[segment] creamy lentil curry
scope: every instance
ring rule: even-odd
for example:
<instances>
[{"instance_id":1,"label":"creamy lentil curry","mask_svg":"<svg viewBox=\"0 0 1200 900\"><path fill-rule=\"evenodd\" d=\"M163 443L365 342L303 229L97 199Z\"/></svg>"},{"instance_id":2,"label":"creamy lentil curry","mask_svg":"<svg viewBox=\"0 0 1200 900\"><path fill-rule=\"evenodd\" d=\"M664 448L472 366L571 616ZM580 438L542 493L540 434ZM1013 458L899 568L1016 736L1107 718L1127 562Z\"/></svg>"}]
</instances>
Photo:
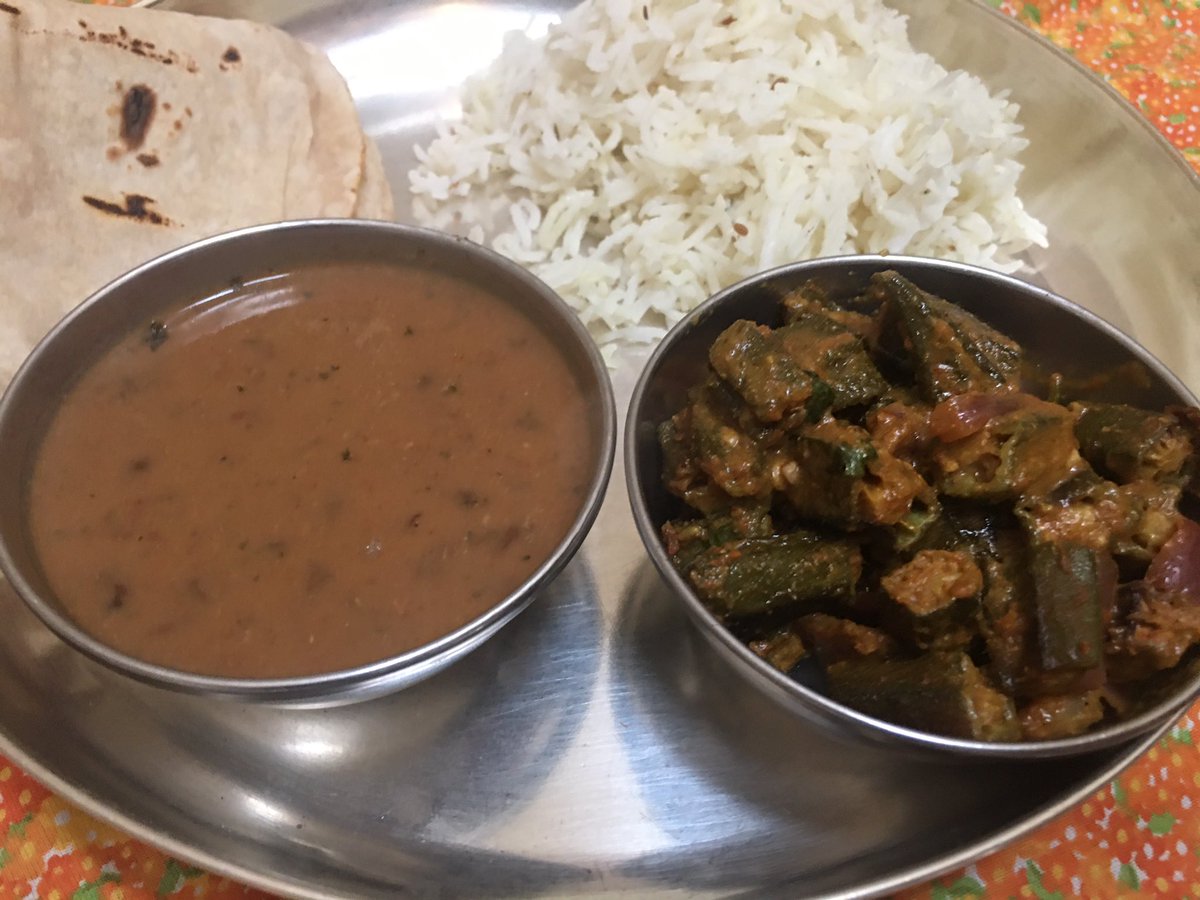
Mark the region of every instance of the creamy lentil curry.
<instances>
[{"instance_id":1,"label":"creamy lentil curry","mask_svg":"<svg viewBox=\"0 0 1200 900\"><path fill-rule=\"evenodd\" d=\"M362 665L435 640L485 612L530 576L559 544L583 503L590 457L584 397L561 355L534 323L478 286L422 269L372 265L310 267L253 282L186 306L121 342L86 373L66 397L44 439L30 488L31 526L39 560L65 611L92 635L134 657L184 670L230 677L286 677Z\"/></svg>"}]
</instances>

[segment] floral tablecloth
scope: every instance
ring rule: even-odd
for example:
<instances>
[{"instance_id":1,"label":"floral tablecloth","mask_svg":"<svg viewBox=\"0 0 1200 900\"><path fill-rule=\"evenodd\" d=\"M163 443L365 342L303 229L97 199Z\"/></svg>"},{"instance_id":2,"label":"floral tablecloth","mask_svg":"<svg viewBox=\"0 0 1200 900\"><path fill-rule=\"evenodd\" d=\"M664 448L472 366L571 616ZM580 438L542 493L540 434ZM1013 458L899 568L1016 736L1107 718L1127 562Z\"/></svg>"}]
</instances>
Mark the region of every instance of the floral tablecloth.
<instances>
[{"instance_id":1,"label":"floral tablecloth","mask_svg":"<svg viewBox=\"0 0 1200 900\"><path fill-rule=\"evenodd\" d=\"M1088 898L1155 897L1200 900L1200 807L1200 734L1195 733L1200 711L1198 703L1156 746L1118 778L1076 807L1013 845L925 885L903 892L904 900L966 898ZM262 893L190 866L120 833L56 796L0 755L0 898L58 900L140 900L165 896L221 898L266 897ZM1033 2L990 1L1103 75L1147 116L1195 168L1200 169L1200 0L1037 0Z\"/></svg>"}]
</instances>

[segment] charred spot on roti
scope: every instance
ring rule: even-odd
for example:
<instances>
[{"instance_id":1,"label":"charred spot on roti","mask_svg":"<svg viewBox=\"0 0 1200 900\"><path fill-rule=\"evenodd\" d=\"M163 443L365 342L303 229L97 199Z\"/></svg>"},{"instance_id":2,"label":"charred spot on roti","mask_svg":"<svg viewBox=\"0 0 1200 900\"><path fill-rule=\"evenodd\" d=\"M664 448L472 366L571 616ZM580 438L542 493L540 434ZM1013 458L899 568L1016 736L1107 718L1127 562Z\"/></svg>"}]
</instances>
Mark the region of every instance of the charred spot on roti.
<instances>
[{"instance_id":1,"label":"charred spot on roti","mask_svg":"<svg viewBox=\"0 0 1200 900\"><path fill-rule=\"evenodd\" d=\"M171 220L149 206L155 202L152 198L138 194L124 194L124 205L86 195L82 197L83 202L95 209L114 216L131 219L150 224L170 226L174 224Z\"/></svg>"},{"instance_id":2,"label":"charred spot on roti","mask_svg":"<svg viewBox=\"0 0 1200 900\"><path fill-rule=\"evenodd\" d=\"M136 159L144 166L148 168L157 166L160 164L160 160L156 154L152 153L142 153L137 155Z\"/></svg>"},{"instance_id":3,"label":"charred spot on roti","mask_svg":"<svg viewBox=\"0 0 1200 900\"><path fill-rule=\"evenodd\" d=\"M241 53L234 47L230 45L221 58L226 63L237 63L241 61Z\"/></svg>"},{"instance_id":4,"label":"charred spot on roti","mask_svg":"<svg viewBox=\"0 0 1200 900\"><path fill-rule=\"evenodd\" d=\"M110 162L114 162L123 155L123 149L114 145L110 145L105 152L106 157Z\"/></svg>"},{"instance_id":5,"label":"charred spot on roti","mask_svg":"<svg viewBox=\"0 0 1200 900\"><path fill-rule=\"evenodd\" d=\"M144 142L146 134L153 120L156 110L157 98L155 92L145 84L137 84L128 89L122 101L121 114L120 138L129 150L139 149Z\"/></svg>"},{"instance_id":6,"label":"charred spot on roti","mask_svg":"<svg viewBox=\"0 0 1200 900\"><path fill-rule=\"evenodd\" d=\"M7 3L0 2L0 11L12 15L17 16L21 15L21 10Z\"/></svg>"},{"instance_id":7,"label":"charred spot on roti","mask_svg":"<svg viewBox=\"0 0 1200 900\"><path fill-rule=\"evenodd\" d=\"M84 43L96 43L113 46L137 56L149 59L165 65L173 65L184 62L178 53L172 50L158 52L155 43L131 36L123 25L114 32L99 32L91 28L86 21L81 19L78 24L84 33L78 36L78 40ZM184 65L189 74L199 72L199 67L195 61L189 58Z\"/></svg>"}]
</instances>

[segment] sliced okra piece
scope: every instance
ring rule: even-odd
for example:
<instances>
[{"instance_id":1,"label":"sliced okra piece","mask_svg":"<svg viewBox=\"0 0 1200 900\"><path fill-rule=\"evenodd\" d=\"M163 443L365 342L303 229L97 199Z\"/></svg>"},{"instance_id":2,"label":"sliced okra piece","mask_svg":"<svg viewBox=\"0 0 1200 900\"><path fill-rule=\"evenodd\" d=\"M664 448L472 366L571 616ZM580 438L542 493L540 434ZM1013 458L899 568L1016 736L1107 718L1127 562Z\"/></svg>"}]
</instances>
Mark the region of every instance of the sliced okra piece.
<instances>
[{"instance_id":1,"label":"sliced okra piece","mask_svg":"<svg viewBox=\"0 0 1200 900\"><path fill-rule=\"evenodd\" d=\"M784 535L736 541L706 550L694 560L687 576L703 602L717 615L729 619L738 619L797 606L821 599L853 595L861 573L862 559L858 545L851 541L828 539L814 532L800 531Z\"/></svg>"},{"instance_id":2,"label":"sliced okra piece","mask_svg":"<svg viewBox=\"0 0 1200 900\"><path fill-rule=\"evenodd\" d=\"M837 701L874 717L910 728L953 737L985 741L1012 741L1020 739L1020 728L1012 699L990 685L965 652L931 651L913 659L880 659L872 657L835 663L826 670L830 696Z\"/></svg>"},{"instance_id":3,"label":"sliced okra piece","mask_svg":"<svg viewBox=\"0 0 1200 900\"><path fill-rule=\"evenodd\" d=\"M694 391L690 409L690 425L691 447L695 464L718 486L732 497L747 497L769 492L762 450L753 434L742 428L728 402L721 385L711 381Z\"/></svg>"},{"instance_id":4,"label":"sliced okra piece","mask_svg":"<svg viewBox=\"0 0 1200 900\"><path fill-rule=\"evenodd\" d=\"M1102 478L1089 468L1075 476L1050 494L1025 498L1017 505L1017 511L1030 534L1039 541L1080 543L1098 550L1107 550L1120 559L1139 564L1148 563L1170 537L1180 516L1178 509L1183 490L1178 484L1141 480L1120 485Z\"/></svg>"},{"instance_id":5,"label":"sliced okra piece","mask_svg":"<svg viewBox=\"0 0 1200 900\"><path fill-rule=\"evenodd\" d=\"M776 487L784 492L800 515L851 528L866 524L892 525L902 521L919 501L929 505L936 501L933 491L910 464L875 446L866 430L829 418L817 424L805 427L792 436L789 457L779 468L780 477Z\"/></svg>"},{"instance_id":6,"label":"sliced okra piece","mask_svg":"<svg viewBox=\"0 0 1200 900\"><path fill-rule=\"evenodd\" d=\"M1086 467L1057 488L1047 493L1024 497L1016 504L1015 511L1031 539L1044 542L1081 544L1098 549L1105 549L1111 544L1114 531L1129 514L1123 511L1117 484L1100 477L1091 467Z\"/></svg>"},{"instance_id":7,"label":"sliced okra piece","mask_svg":"<svg viewBox=\"0 0 1200 900\"><path fill-rule=\"evenodd\" d=\"M716 338L709 351L709 361L714 371L737 392L760 420L769 423L778 422L790 413L801 411L817 419L823 410L813 406L827 406L832 397L827 387L818 388L819 380L812 374L803 370L778 344L770 339L770 330L747 320L740 320L733 323Z\"/></svg>"},{"instance_id":8,"label":"sliced okra piece","mask_svg":"<svg viewBox=\"0 0 1200 900\"><path fill-rule=\"evenodd\" d=\"M891 602L885 612L885 622L892 633L897 634L921 649L965 647L977 633L980 594L983 588L983 575L972 556L967 552L950 550L921 550L909 561L885 574L879 582Z\"/></svg>"},{"instance_id":9,"label":"sliced okra piece","mask_svg":"<svg viewBox=\"0 0 1200 900\"><path fill-rule=\"evenodd\" d=\"M760 638L749 641L748 646L755 654L781 672L787 673L797 665L800 661L808 656L808 650L801 637L789 625Z\"/></svg>"},{"instance_id":10,"label":"sliced okra piece","mask_svg":"<svg viewBox=\"0 0 1200 900\"><path fill-rule=\"evenodd\" d=\"M666 551L676 569L680 572L686 574L700 554L711 546L707 519L669 520L660 529Z\"/></svg>"},{"instance_id":11,"label":"sliced okra piece","mask_svg":"<svg viewBox=\"0 0 1200 900\"><path fill-rule=\"evenodd\" d=\"M1022 394L1020 402L1016 408L986 420L978 429L956 440L936 443L933 455L938 472L937 483L938 489L949 496L990 501L1014 499L1026 494L1048 493L1087 467L1078 452L1072 414L1065 408Z\"/></svg>"},{"instance_id":12,"label":"sliced okra piece","mask_svg":"<svg viewBox=\"0 0 1200 900\"><path fill-rule=\"evenodd\" d=\"M1172 536L1182 516L1179 510L1183 489L1178 485L1147 481L1136 481L1117 487L1116 493L1118 505L1125 513L1113 532L1110 548L1117 557L1141 563L1152 560Z\"/></svg>"},{"instance_id":13,"label":"sliced okra piece","mask_svg":"<svg viewBox=\"0 0 1200 900\"><path fill-rule=\"evenodd\" d=\"M956 550L970 553L977 561L987 558L995 558L1000 554L999 541L1004 531L1017 527L1018 523L1006 508L995 506L984 506L952 498L940 502L939 515L912 548L914 552L925 549L936 550Z\"/></svg>"},{"instance_id":14,"label":"sliced okra piece","mask_svg":"<svg viewBox=\"0 0 1200 900\"><path fill-rule=\"evenodd\" d=\"M689 406L659 426L658 433L660 447L663 455L663 482L668 491L681 499L689 506L705 515L727 510L736 500L715 484L699 466L692 450L691 429L691 410Z\"/></svg>"},{"instance_id":15,"label":"sliced okra piece","mask_svg":"<svg viewBox=\"0 0 1200 900\"><path fill-rule=\"evenodd\" d=\"M997 535L998 553L985 558L983 568L985 585L981 601L980 627L988 657L988 670L994 682L1008 694L1013 695L1024 683L1031 669L1040 669L1036 640L1035 610L1033 605L1034 587L1029 572L1027 543L1020 531L1010 530Z\"/></svg>"},{"instance_id":16,"label":"sliced okra piece","mask_svg":"<svg viewBox=\"0 0 1200 900\"><path fill-rule=\"evenodd\" d=\"M801 634L806 644L824 668L841 661L869 657L887 658L895 655L899 649L895 639L884 631L826 613L814 613L801 617L791 628Z\"/></svg>"},{"instance_id":17,"label":"sliced okra piece","mask_svg":"<svg viewBox=\"0 0 1200 900\"><path fill-rule=\"evenodd\" d=\"M1033 541L1029 558L1034 586L1039 655L1042 668L1050 672L1062 669L1077 670L1090 669L1102 665L1105 639L1104 612L1106 603L1111 609L1111 598L1101 598L1102 587L1106 579L1099 553L1094 549L1076 544ZM1115 591L1116 583L1113 577L1111 589Z\"/></svg>"},{"instance_id":18,"label":"sliced okra piece","mask_svg":"<svg viewBox=\"0 0 1200 900\"><path fill-rule=\"evenodd\" d=\"M690 435L690 410L684 409L658 426L657 432L658 440L663 459L663 482L672 493L682 495L700 476L699 469L692 457Z\"/></svg>"},{"instance_id":19,"label":"sliced okra piece","mask_svg":"<svg viewBox=\"0 0 1200 900\"><path fill-rule=\"evenodd\" d=\"M1071 409L1077 416L1075 430L1082 456L1100 472L1122 483L1143 479L1156 480L1180 479L1193 451L1192 441L1186 429L1175 416L1141 409L1121 404L1092 403L1073 403Z\"/></svg>"},{"instance_id":20,"label":"sliced okra piece","mask_svg":"<svg viewBox=\"0 0 1200 900\"><path fill-rule=\"evenodd\" d=\"M835 411L869 403L887 392L889 385L879 372L868 353L861 337L823 312L808 311L774 332L772 337L802 369L813 373L832 390L831 408Z\"/></svg>"},{"instance_id":21,"label":"sliced okra piece","mask_svg":"<svg viewBox=\"0 0 1200 900\"><path fill-rule=\"evenodd\" d=\"M858 498L868 465L878 454L866 431L830 418L820 423L803 429L792 438L786 460L779 466L780 478L776 487L785 493L800 515L850 527L860 524L861 517L858 507Z\"/></svg>"},{"instance_id":22,"label":"sliced okra piece","mask_svg":"<svg viewBox=\"0 0 1200 900\"><path fill-rule=\"evenodd\" d=\"M884 331L899 331L900 352L910 360L917 381L929 403L967 392L1014 388L1019 385L1021 349L1014 341L959 307L922 290L893 270L872 276L869 294L883 302Z\"/></svg>"},{"instance_id":23,"label":"sliced okra piece","mask_svg":"<svg viewBox=\"0 0 1200 900\"><path fill-rule=\"evenodd\" d=\"M846 308L831 299L827 291L822 285L810 280L787 293L781 301L785 323L792 323L808 315L815 313L825 316L851 332L863 338L873 335L875 328L875 321L872 316Z\"/></svg>"},{"instance_id":24,"label":"sliced okra piece","mask_svg":"<svg viewBox=\"0 0 1200 900\"><path fill-rule=\"evenodd\" d=\"M1045 664L1042 654L1042 623L1040 601L1049 587L1038 584L1041 570L1032 565L1029 539L1019 529L1006 529L998 535L997 554L984 560L985 587L981 605L980 627L988 657L987 671L994 682L1008 694L1023 697L1072 694L1101 687L1106 679L1103 659L1092 662L1081 661L1080 666L1053 668ZM1108 594L1107 584L1115 585L1115 569L1106 555L1096 556L1100 577L1097 582L1101 599Z\"/></svg>"},{"instance_id":25,"label":"sliced okra piece","mask_svg":"<svg viewBox=\"0 0 1200 900\"><path fill-rule=\"evenodd\" d=\"M935 497L932 501L916 500L908 512L897 522L889 526L888 530L894 550L901 553L908 553L917 549L926 538L936 527L942 516L942 507Z\"/></svg>"},{"instance_id":26,"label":"sliced okra piece","mask_svg":"<svg viewBox=\"0 0 1200 900\"><path fill-rule=\"evenodd\" d=\"M705 550L745 538L765 538L773 534L773 524L768 507L740 504L719 513L696 519L667 521L661 530L666 550L676 568L683 573L689 571L693 562Z\"/></svg>"}]
</instances>

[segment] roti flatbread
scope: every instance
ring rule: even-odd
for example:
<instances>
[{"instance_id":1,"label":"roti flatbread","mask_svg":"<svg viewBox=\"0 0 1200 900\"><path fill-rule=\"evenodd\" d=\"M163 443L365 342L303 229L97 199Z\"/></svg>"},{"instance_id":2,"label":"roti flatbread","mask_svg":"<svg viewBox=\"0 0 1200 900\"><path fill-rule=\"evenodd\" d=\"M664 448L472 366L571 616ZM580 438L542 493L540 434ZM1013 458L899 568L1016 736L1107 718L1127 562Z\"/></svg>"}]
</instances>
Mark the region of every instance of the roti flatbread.
<instances>
[{"instance_id":1,"label":"roti flatbread","mask_svg":"<svg viewBox=\"0 0 1200 900\"><path fill-rule=\"evenodd\" d=\"M391 220L394 216L393 199L380 154L374 142L368 139L365 143L362 175L354 214L355 218Z\"/></svg>"},{"instance_id":2,"label":"roti flatbread","mask_svg":"<svg viewBox=\"0 0 1200 900\"><path fill-rule=\"evenodd\" d=\"M6 0L0 4L0 84L5 85L0 114L0 386L7 384L21 360L58 319L102 285L146 260L197 239L239 227L287 219L354 216L391 218L392 201L375 149L364 135L346 85L324 55L274 28L250 22L203 18L175 12L88 7L66 0Z\"/></svg>"}]
</instances>

